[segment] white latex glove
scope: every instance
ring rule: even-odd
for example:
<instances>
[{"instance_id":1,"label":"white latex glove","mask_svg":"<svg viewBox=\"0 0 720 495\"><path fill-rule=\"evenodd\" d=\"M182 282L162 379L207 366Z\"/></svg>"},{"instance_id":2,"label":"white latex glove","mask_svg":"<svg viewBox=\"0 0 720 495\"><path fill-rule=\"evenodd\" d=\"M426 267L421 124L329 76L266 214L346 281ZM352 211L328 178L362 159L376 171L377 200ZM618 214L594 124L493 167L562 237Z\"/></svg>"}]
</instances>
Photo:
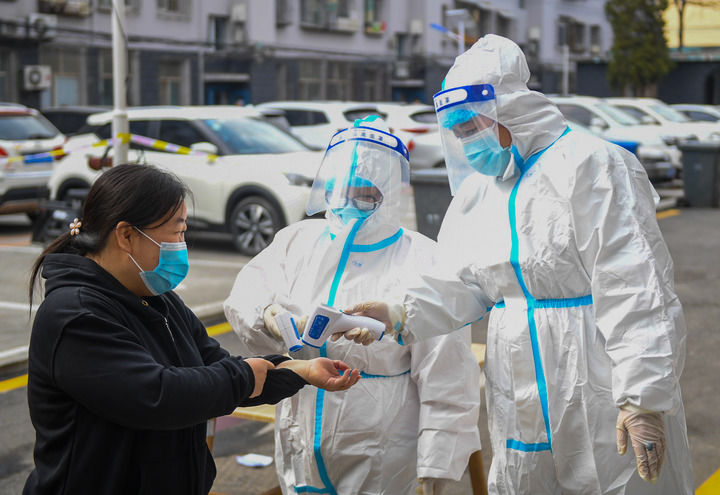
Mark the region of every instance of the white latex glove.
<instances>
[{"instance_id":1,"label":"white latex glove","mask_svg":"<svg viewBox=\"0 0 720 495\"><path fill-rule=\"evenodd\" d=\"M279 341L283 341L283 339L276 321L275 320L275 316L286 311L286 308L277 303L273 303L266 307L264 311L263 317L265 328L272 337ZM307 319L307 315L302 317L294 319L296 328L300 336L302 336Z\"/></svg>"},{"instance_id":2,"label":"white latex glove","mask_svg":"<svg viewBox=\"0 0 720 495\"><path fill-rule=\"evenodd\" d=\"M660 414L644 410L631 405L625 405L620 408L616 424L617 432L617 446L619 455L625 455L629 436L636 457L638 473L643 480L653 483L657 482L664 459L666 445L663 420Z\"/></svg>"},{"instance_id":3,"label":"white latex glove","mask_svg":"<svg viewBox=\"0 0 720 495\"><path fill-rule=\"evenodd\" d=\"M338 340L340 337L345 336L346 339L350 340L354 340L356 343L361 344L366 346L375 341L376 339L372 332L366 328L355 328L343 333L336 333L330 336L330 340L334 342Z\"/></svg>"},{"instance_id":4,"label":"white latex glove","mask_svg":"<svg viewBox=\"0 0 720 495\"><path fill-rule=\"evenodd\" d=\"M391 336L395 336L401 332L406 318L404 307L401 303L388 303L380 301L368 301L356 305L351 308L343 310L345 313L370 317L384 323L386 327L385 333ZM354 340L354 336L349 336L346 331L346 338Z\"/></svg>"},{"instance_id":5,"label":"white latex glove","mask_svg":"<svg viewBox=\"0 0 720 495\"><path fill-rule=\"evenodd\" d=\"M441 495L446 485L447 481L446 479L434 478L418 478L418 485L419 485L416 489L416 493L419 495Z\"/></svg>"}]
</instances>

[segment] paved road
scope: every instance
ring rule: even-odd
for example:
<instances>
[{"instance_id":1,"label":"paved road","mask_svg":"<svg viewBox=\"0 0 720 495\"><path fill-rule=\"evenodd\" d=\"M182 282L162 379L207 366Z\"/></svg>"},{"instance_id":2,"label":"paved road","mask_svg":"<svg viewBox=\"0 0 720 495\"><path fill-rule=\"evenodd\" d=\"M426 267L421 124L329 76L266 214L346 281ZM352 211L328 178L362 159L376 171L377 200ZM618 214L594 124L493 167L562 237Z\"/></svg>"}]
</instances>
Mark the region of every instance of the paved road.
<instances>
[{"instance_id":1,"label":"paved road","mask_svg":"<svg viewBox=\"0 0 720 495\"><path fill-rule=\"evenodd\" d=\"M720 447L718 441L720 400L715 382L720 374L720 335L718 327L720 318L720 210L684 209L678 215L660 219L660 225L675 261L676 271L676 289L684 305L688 328L687 357L682 382L696 487L720 469ZM226 493L259 494L273 484L273 467L258 469L243 468L235 463L233 455L251 452L270 454L272 450L272 433L266 425L242 421L226 425L216 438L215 453L220 472L215 488ZM32 464L33 429L29 421L24 387L0 395L0 495L18 494ZM237 269L248 260L233 253L229 241L220 237L197 236L191 249L191 259L195 262L183 296L191 306L209 308L218 303L228 292ZM23 283L32 260L38 253L21 245L27 242L27 227L19 218L14 225L0 219L0 301L24 304L26 299ZM0 307L2 317L1 340L13 322L23 322L27 334L27 313L9 307ZM452 486L447 495L461 495L469 491L467 478ZM236 342L232 333L217 337L231 352ZM485 445L489 445L484 414L480 423ZM483 342L484 328L474 329L474 340ZM483 455L486 468L490 465L491 453L487 450Z\"/></svg>"}]
</instances>

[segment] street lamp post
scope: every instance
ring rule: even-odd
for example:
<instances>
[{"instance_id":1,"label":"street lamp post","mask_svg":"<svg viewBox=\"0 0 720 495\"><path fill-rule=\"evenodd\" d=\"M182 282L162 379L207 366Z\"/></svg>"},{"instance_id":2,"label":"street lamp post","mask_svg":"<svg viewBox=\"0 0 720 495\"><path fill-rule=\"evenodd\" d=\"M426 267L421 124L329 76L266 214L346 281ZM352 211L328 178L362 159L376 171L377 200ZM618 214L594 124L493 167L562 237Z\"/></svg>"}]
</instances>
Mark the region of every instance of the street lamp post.
<instances>
[{"instance_id":1,"label":"street lamp post","mask_svg":"<svg viewBox=\"0 0 720 495\"><path fill-rule=\"evenodd\" d=\"M116 138L119 133L129 133L126 96L127 62L127 52L125 26L125 0L112 0L112 49L113 83L113 101L112 134L115 139L114 146L114 160L116 164L126 163L128 158L128 143Z\"/></svg>"},{"instance_id":2,"label":"street lamp post","mask_svg":"<svg viewBox=\"0 0 720 495\"><path fill-rule=\"evenodd\" d=\"M465 52L465 25L464 21L468 14L467 9L450 9L445 11L445 15L450 18L454 17L458 19L458 56Z\"/></svg>"}]
</instances>

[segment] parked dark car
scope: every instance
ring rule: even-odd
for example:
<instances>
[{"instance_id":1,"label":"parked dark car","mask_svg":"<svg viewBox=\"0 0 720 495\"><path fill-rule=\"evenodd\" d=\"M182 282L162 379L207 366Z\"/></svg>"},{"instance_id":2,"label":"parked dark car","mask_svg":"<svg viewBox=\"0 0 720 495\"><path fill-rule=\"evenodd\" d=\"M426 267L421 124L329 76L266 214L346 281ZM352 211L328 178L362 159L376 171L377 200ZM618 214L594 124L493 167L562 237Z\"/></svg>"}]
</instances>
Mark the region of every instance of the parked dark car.
<instances>
[{"instance_id":1,"label":"parked dark car","mask_svg":"<svg viewBox=\"0 0 720 495\"><path fill-rule=\"evenodd\" d=\"M42 114L49 120L65 135L72 135L77 134L86 123L87 117L92 114L104 112L110 109L109 107L99 106L63 106L61 107L48 108L42 111Z\"/></svg>"}]
</instances>

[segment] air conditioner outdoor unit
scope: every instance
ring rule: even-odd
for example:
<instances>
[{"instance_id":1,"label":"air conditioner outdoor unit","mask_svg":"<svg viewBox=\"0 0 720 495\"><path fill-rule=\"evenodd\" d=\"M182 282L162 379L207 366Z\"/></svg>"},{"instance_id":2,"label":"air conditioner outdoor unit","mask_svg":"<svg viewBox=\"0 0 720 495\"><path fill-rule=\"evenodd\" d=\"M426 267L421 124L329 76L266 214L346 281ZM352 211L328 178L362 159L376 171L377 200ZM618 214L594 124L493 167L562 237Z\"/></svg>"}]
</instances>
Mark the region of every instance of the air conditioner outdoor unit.
<instances>
[{"instance_id":1,"label":"air conditioner outdoor unit","mask_svg":"<svg viewBox=\"0 0 720 495\"><path fill-rule=\"evenodd\" d=\"M410 75L410 70L409 61L403 60L399 60L395 62L394 73L394 77L398 79L407 79Z\"/></svg>"},{"instance_id":2,"label":"air conditioner outdoor unit","mask_svg":"<svg viewBox=\"0 0 720 495\"><path fill-rule=\"evenodd\" d=\"M247 18L247 5L243 4L236 4L232 6L230 18L231 21L237 23L242 23L246 22Z\"/></svg>"},{"instance_id":3,"label":"air conditioner outdoor unit","mask_svg":"<svg viewBox=\"0 0 720 495\"><path fill-rule=\"evenodd\" d=\"M44 65L28 65L23 67L23 90L28 91L42 90L50 88L52 79L51 67Z\"/></svg>"},{"instance_id":4,"label":"air conditioner outdoor unit","mask_svg":"<svg viewBox=\"0 0 720 495\"><path fill-rule=\"evenodd\" d=\"M338 17L337 19L335 28L339 30L346 31L357 31L360 25L358 19L349 17Z\"/></svg>"},{"instance_id":5,"label":"air conditioner outdoor unit","mask_svg":"<svg viewBox=\"0 0 720 495\"><path fill-rule=\"evenodd\" d=\"M245 43L246 39L246 33L244 27L241 25L236 24L232 29L231 36L232 43L241 44Z\"/></svg>"},{"instance_id":6,"label":"air conditioner outdoor unit","mask_svg":"<svg viewBox=\"0 0 720 495\"><path fill-rule=\"evenodd\" d=\"M29 31L28 33L29 37L39 39L50 39L56 37L57 17L54 15L35 13L31 13L28 18L29 25L28 27Z\"/></svg>"},{"instance_id":7,"label":"air conditioner outdoor unit","mask_svg":"<svg viewBox=\"0 0 720 495\"><path fill-rule=\"evenodd\" d=\"M424 25L422 20L420 19L411 19L409 25L409 34L414 35L420 35L423 33Z\"/></svg>"}]
</instances>

